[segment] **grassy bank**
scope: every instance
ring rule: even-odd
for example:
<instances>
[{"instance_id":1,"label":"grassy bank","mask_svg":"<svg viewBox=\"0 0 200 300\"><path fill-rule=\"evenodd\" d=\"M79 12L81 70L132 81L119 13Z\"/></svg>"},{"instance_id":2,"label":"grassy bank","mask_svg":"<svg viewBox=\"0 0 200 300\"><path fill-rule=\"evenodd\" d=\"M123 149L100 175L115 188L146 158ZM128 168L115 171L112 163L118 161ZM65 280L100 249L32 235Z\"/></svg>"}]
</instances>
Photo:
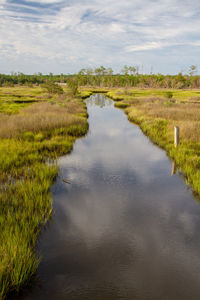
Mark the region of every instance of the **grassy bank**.
<instances>
[{"instance_id":1,"label":"grassy bank","mask_svg":"<svg viewBox=\"0 0 200 300\"><path fill-rule=\"evenodd\" d=\"M167 153L176 163L177 168L184 174L187 184L191 185L193 189L196 193L200 194L200 110L200 90L150 90L146 89L142 90L130 89L112 89L107 95L115 101L115 106L124 109L128 116L129 120L139 125L143 132L155 143L167 151ZM174 143L174 126L179 126L180 130L180 145L175 150Z\"/></svg>"},{"instance_id":2,"label":"grassy bank","mask_svg":"<svg viewBox=\"0 0 200 300\"><path fill-rule=\"evenodd\" d=\"M52 94L48 94L43 88L39 87L30 88L26 87L13 87L11 88L0 88L0 200L0 226L1 230L0 241L0 299L4 299L5 295L12 291L17 290L27 283L35 272L38 266L40 260L35 251L35 245L42 226L46 223L52 213L52 200L50 192L50 188L58 173L58 167L55 162L58 156L65 154L70 152L76 138L85 134L88 130L87 115L86 107L81 97L74 97L66 89L62 95Z\"/></svg>"}]
</instances>

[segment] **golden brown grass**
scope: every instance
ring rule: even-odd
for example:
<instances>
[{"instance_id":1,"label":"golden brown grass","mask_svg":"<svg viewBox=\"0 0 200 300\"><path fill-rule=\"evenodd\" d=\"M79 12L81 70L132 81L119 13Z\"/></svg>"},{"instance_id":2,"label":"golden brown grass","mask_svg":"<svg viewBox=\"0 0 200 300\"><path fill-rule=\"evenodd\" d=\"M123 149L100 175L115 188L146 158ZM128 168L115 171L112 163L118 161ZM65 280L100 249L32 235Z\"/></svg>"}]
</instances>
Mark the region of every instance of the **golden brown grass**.
<instances>
[{"instance_id":1,"label":"golden brown grass","mask_svg":"<svg viewBox=\"0 0 200 300\"><path fill-rule=\"evenodd\" d=\"M138 99L133 100L133 102L129 101L130 107L126 110L130 113L137 114L137 118L138 117L146 116L145 117L154 119L156 118L160 118L168 121L168 125L169 133L173 134L173 126L176 125L180 127L181 137L183 139L190 142L200 142L200 104L192 103L175 103L172 101L167 100L163 98L153 97L148 98L141 98L139 102ZM128 101L124 101L125 103Z\"/></svg>"},{"instance_id":2,"label":"golden brown grass","mask_svg":"<svg viewBox=\"0 0 200 300\"><path fill-rule=\"evenodd\" d=\"M22 110L20 114L8 115L0 114L0 138L9 138L16 137L20 134L26 131L30 131L36 133L42 131L47 131L63 127L68 127L72 125L85 124L83 118L74 114L80 113L84 113L84 109L82 105L76 103L70 102L64 106L60 106L56 104L44 103L36 103Z\"/></svg>"}]
</instances>

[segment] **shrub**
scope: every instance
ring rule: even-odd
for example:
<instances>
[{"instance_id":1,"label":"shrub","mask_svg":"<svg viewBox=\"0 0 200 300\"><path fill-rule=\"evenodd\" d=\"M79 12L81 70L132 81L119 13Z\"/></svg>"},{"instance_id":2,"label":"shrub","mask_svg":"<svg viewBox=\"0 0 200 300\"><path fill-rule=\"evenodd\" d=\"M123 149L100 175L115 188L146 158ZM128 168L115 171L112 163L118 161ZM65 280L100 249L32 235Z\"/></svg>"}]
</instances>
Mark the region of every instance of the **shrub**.
<instances>
[{"instance_id":1,"label":"shrub","mask_svg":"<svg viewBox=\"0 0 200 300\"><path fill-rule=\"evenodd\" d=\"M45 89L46 89L47 92L51 94L63 94L64 92L61 86L57 84L50 81L49 81L45 83L41 86Z\"/></svg>"},{"instance_id":2,"label":"shrub","mask_svg":"<svg viewBox=\"0 0 200 300\"><path fill-rule=\"evenodd\" d=\"M77 95L78 91L78 81L74 79L75 80L71 79L69 81L68 79L67 85L68 83L68 87L70 90L72 95L75 96Z\"/></svg>"},{"instance_id":3,"label":"shrub","mask_svg":"<svg viewBox=\"0 0 200 300\"><path fill-rule=\"evenodd\" d=\"M25 132L23 135L24 139L28 141L33 141L34 140L34 136L33 132Z\"/></svg>"},{"instance_id":4,"label":"shrub","mask_svg":"<svg viewBox=\"0 0 200 300\"><path fill-rule=\"evenodd\" d=\"M169 99L171 99L173 97L173 93L171 91L167 91L166 93L165 91L165 97Z\"/></svg>"},{"instance_id":5,"label":"shrub","mask_svg":"<svg viewBox=\"0 0 200 300\"><path fill-rule=\"evenodd\" d=\"M37 142L40 142L44 140L44 135L42 133L38 133L38 134L34 136L34 140Z\"/></svg>"}]
</instances>

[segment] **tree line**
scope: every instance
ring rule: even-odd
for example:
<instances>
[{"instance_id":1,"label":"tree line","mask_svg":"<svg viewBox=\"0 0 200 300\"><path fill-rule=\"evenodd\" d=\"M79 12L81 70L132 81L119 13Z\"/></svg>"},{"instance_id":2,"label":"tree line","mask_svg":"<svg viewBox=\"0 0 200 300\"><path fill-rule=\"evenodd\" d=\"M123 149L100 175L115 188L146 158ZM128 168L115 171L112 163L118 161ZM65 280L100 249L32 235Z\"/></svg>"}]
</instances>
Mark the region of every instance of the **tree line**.
<instances>
[{"instance_id":1,"label":"tree line","mask_svg":"<svg viewBox=\"0 0 200 300\"><path fill-rule=\"evenodd\" d=\"M63 74L55 75L51 73L47 75L40 73L35 74L31 75L27 75L22 73L15 73L8 75L4 74L0 74L0 86L25 85L38 85L48 83L65 83L71 86L76 86L109 87L132 87L155 88L174 88L178 89L189 88L200 88L200 76L196 74L197 72L197 67L193 65L189 67L187 74L180 73L176 75L150 74L141 74L138 66L127 66L125 65L120 73L115 74L111 68L106 68L103 66L94 69L90 68L82 69L76 74L70 75Z\"/></svg>"}]
</instances>

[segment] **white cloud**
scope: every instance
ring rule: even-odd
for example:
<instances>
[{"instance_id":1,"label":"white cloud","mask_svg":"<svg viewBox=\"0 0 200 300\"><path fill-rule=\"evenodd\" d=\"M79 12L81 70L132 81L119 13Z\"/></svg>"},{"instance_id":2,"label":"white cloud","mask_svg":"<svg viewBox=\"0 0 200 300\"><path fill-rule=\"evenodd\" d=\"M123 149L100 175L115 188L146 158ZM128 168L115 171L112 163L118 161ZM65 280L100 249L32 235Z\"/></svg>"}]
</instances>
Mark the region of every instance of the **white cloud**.
<instances>
[{"instance_id":1,"label":"white cloud","mask_svg":"<svg viewBox=\"0 0 200 300\"><path fill-rule=\"evenodd\" d=\"M200 46L200 41L194 41L196 42L191 42L191 45L196 46L198 46L196 47Z\"/></svg>"},{"instance_id":2,"label":"white cloud","mask_svg":"<svg viewBox=\"0 0 200 300\"><path fill-rule=\"evenodd\" d=\"M167 0L163 1L139 0L132 1L126 0L106 0L106 5L102 5L102 0L81 0L67 2L58 0L26 1L26 5L22 5L4 0L0 0L0 42L1 46L0 55L0 62L4 72L8 69L11 57L20 62L22 55L28 57L30 62L30 72L40 71L34 69L35 61L40 58L44 58L48 62L49 71L59 72L59 69L51 70L52 60L60 61L65 59L65 68L74 71L87 66L106 64L120 70L123 64L139 64L156 65L159 59L164 68L169 68L168 60L177 62L176 46L186 47L189 64L197 64L198 56L194 52L195 46L188 50L188 45L198 46L200 38L199 30L200 26L199 14L200 10L200 3L196 0L192 4L187 0ZM158 52L153 56L155 50L164 51L169 50L168 58L162 59L162 53L158 58ZM68 58L73 57L73 65L68 62ZM48 5L43 8L36 4ZM29 72L23 69L23 63L21 63L22 71ZM13 46L3 48L5 44ZM179 65L172 63L173 68Z\"/></svg>"},{"instance_id":3,"label":"white cloud","mask_svg":"<svg viewBox=\"0 0 200 300\"><path fill-rule=\"evenodd\" d=\"M129 52L138 51L143 51L155 49L159 49L165 46L166 45L159 42L150 42L152 43L142 44L144 45L139 45L129 46L125 47L125 51Z\"/></svg>"},{"instance_id":4,"label":"white cloud","mask_svg":"<svg viewBox=\"0 0 200 300\"><path fill-rule=\"evenodd\" d=\"M121 32L125 32L125 29L122 28L124 27L120 24L116 23L112 23L110 26L110 31L118 33Z\"/></svg>"}]
</instances>

